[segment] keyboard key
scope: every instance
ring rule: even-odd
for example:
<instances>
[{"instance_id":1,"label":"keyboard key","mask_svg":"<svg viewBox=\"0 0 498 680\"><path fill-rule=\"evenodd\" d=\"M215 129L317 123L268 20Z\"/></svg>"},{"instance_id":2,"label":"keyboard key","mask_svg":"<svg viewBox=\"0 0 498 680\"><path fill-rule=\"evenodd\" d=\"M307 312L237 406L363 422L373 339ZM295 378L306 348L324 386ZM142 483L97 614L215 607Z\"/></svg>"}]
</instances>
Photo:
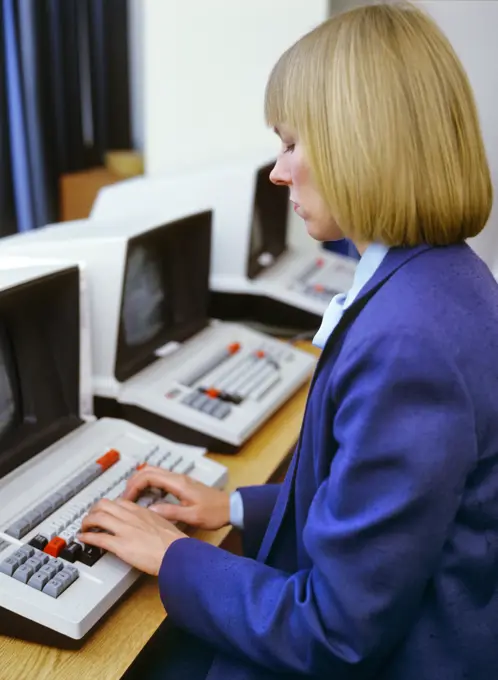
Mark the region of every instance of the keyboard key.
<instances>
[{"instance_id":1,"label":"keyboard key","mask_svg":"<svg viewBox=\"0 0 498 680\"><path fill-rule=\"evenodd\" d=\"M21 539L24 535L28 533L30 529L29 523L23 518L22 520L19 520L5 530L5 533L12 537L16 539Z\"/></svg>"},{"instance_id":2,"label":"keyboard key","mask_svg":"<svg viewBox=\"0 0 498 680\"><path fill-rule=\"evenodd\" d=\"M57 572L61 571L65 566L64 562L61 559L58 558L49 560L49 563L56 568Z\"/></svg>"},{"instance_id":3,"label":"keyboard key","mask_svg":"<svg viewBox=\"0 0 498 680\"><path fill-rule=\"evenodd\" d=\"M64 549L61 553L60 557L68 562L73 563L79 560L80 555L82 550L82 545L78 542L74 541Z\"/></svg>"},{"instance_id":4,"label":"keyboard key","mask_svg":"<svg viewBox=\"0 0 498 680\"><path fill-rule=\"evenodd\" d=\"M24 545L19 548L17 552L18 552L23 554L28 558L32 557L35 553L35 549L29 545Z\"/></svg>"},{"instance_id":5,"label":"keyboard key","mask_svg":"<svg viewBox=\"0 0 498 680\"><path fill-rule=\"evenodd\" d=\"M44 587L42 592L54 598L59 597L62 592L66 589L66 587L63 581L59 579L57 575L48 582Z\"/></svg>"},{"instance_id":6,"label":"keyboard key","mask_svg":"<svg viewBox=\"0 0 498 680\"><path fill-rule=\"evenodd\" d=\"M51 577L45 573L38 571L30 578L27 584L31 587L37 590L41 591L48 582Z\"/></svg>"},{"instance_id":7,"label":"keyboard key","mask_svg":"<svg viewBox=\"0 0 498 680\"><path fill-rule=\"evenodd\" d=\"M0 553L8 547L10 546L10 543L2 539L0 539Z\"/></svg>"},{"instance_id":8,"label":"keyboard key","mask_svg":"<svg viewBox=\"0 0 498 680\"><path fill-rule=\"evenodd\" d=\"M231 407L227 404L222 402L218 402L216 410L215 410L212 415L217 418L221 420L222 420L228 416L231 411Z\"/></svg>"},{"instance_id":9,"label":"keyboard key","mask_svg":"<svg viewBox=\"0 0 498 680\"><path fill-rule=\"evenodd\" d=\"M66 546L66 542L58 536L54 537L47 545L44 550L45 553L55 558L59 556L62 551Z\"/></svg>"},{"instance_id":10,"label":"keyboard key","mask_svg":"<svg viewBox=\"0 0 498 680\"><path fill-rule=\"evenodd\" d=\"M26 561L25 566L29 566L29 567L33 568L34 572L36 572L42 567L44 563L41 558L36 555L32 557L31 557ZM47 557L49 556L44 556Z\"/></svg>"},{"instance_id":11,"label":"keyboard key","mask_svg":"<svg viewBox=\"0 0 498 680\"><path fill-rule=\"evenodd\" d=\"M47 581L51 579L57 574L59 570L56 567L56 566L52 564L53 560L50 560L47 564L43 565L37 573L39 573L43 574L47 576Z\"/></svg>"},{"instance_id":12,"label":"keyboard key","mask_svg":"<svg viewBox=\"0 0 498 680\"><path fill-rule=\"evenodd\" d=\"M65 590L73 583L75 579L73 577L72 573L69 572L65 569L63 570L57 574L56 578L60 580L63 584Z\"/></svg>"},{"instance_id":13,"label":"keyboard key","mask_svg":"<svg viewBox=\"0 0 498 680\"><path fill-rule=\"evenodd\" d=\"M24 564L30 556L25 550L19 549L12 556L18 561L19 565Z\"/></svg>"},{"instance_id":14,"label":"keyboard key","mask_svg":"<svg viewBox=\"0 0 498 680\"><path fill-rule=\"evenodd\" d=\"M20 565L20 563L14 556L10 556L0 563L0 572L5 574L8 576L12 576L17 569Z\"/></svg>"},{"instance_id":15,"label":"keyboard key","mask_svg":"<svg viewBox=\"0 0 498 680\"><path fill-rule=\"evenodd\" d=\"M33 575L35 573L35 569L27 564L22 564L24 565L19 566L17 570L13 573L13 578L21 582L26 584Z\"/></svg>"},{"instance_id":16,"label":"keyboard key","mask_svg":"<svg viewBox=\"0 0 498 680\"><path fill-rule=\"evenodd\" d=\"M96 462L102 469L104 471L111 467L120 460L120 456L119 452L114 449L111 449L103 456L99 458Z\"/></svg>"},{"instance_id":17,"label":"keyboard key","mask_svg":"<svg viewBox=\"0 0 498 680\"><path fill-rule=\"evenodd\" d=\"M47 544L48 544L48 538L41 534L38 534L28 543L32 546L37 549L41 551L43 551Z\"/></svg>"},{"instance_id":18,"label":"keyboard key","mask_svg":"<svg viewBox=\"0 0 498 680\"><path fill-rule=\"evenodd\" d=\"M92 566L101 558L104 553L104 551L94 546L87 545L83 545L82 550L77 560L87 566Z\"/></svg>"}]
</instances>

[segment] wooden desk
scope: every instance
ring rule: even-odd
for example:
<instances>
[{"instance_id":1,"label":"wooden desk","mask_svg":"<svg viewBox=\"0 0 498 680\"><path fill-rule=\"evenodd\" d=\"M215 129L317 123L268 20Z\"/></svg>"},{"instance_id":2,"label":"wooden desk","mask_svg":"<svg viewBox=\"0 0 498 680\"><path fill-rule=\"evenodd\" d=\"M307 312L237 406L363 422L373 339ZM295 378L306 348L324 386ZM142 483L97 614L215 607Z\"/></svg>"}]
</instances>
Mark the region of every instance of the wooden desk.
<instances>
[{"instance_id":1,"label":"wooden desk","mask_svg":"<svg viewBox=\"0 0 498 680\"><path fill-rule=\"evenodd\" d=\"M119 680L165 618L165 612L160 600L155 578L144 576L138 584L110 614L79 651L65 651L0 637L0 680L25 680L32 678L39 680ZM229 470L229 480L228 491L240 486L266 483L290 456L298 436L308 390L307 384L271 418L235 456L210 455L211 457L227 466ZM196 531L191 535L219 546L232 530L228 527L216 532ZM308 343L300 343L302 348L315 352Z\"/></svg>"}]
</instances>

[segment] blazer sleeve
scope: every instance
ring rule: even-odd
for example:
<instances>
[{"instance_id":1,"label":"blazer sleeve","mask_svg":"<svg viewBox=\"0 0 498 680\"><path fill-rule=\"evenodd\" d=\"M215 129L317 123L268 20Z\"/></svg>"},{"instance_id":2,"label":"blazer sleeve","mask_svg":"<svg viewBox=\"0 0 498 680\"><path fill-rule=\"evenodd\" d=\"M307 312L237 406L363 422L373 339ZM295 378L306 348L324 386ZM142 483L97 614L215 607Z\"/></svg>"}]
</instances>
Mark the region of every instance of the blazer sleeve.
<instances>
[{"instance_id":1,"label":"blazer sleeve","mask_svg":"<svg viewBox=\"0 0 498 680\"><path fill-rule=\"evenodd\" d=\"M244 555L248 557L256 557L268 525L281 485L279 484L265 484L267 485L244 487L238 489L242 499L244 512L244 527L242 535L242 544Z\"/></svg>"},{"instance_id":2,"label":"blazer sleeve","mask_svg":"<svg viewBox=\"0 0 498 680\"><path fill-rule=\"evenodd\" d=\"M343 680L374 678L380 664L413 625L425 589L440 560L444 544L457 511L466 478L477 458L473 405L459 371L436 339L399 331L395 337L371 336L363 345L344 350L330 383L329 396L337 405L332 434L338 446L328 478L321 484L312 502L302 537L313 567L289 574L189 538L177 540L165 554L159 578L163 603L174 622L227 653L240 656L278 672L294 672Z\"/></svg>"}]
</instances>

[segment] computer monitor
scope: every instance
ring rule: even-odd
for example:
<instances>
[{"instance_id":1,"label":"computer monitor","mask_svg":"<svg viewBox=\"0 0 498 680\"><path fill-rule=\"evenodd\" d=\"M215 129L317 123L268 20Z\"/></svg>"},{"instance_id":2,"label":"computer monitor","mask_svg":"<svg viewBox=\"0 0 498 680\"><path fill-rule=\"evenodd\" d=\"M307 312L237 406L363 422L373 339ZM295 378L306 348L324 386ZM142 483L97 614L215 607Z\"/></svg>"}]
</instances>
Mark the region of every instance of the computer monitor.
<instances>
[{"instance_id":1,"label":"computer monitor","mask_svg":"<svg viewBox=\"0 0 498 680\"><path fill-rule=\"evenodd\" d=\"M170 342L180 342L205 327L208 322L208 292L211 213L203 212L153 229L130 239L127 244L124 277L120 303L120 314L115 373L118 381L125 381L155 359L157 350Z\"/></svg>"},{"instance_id":2,"label":"computer monitor","mask_svg":"<svg viewBox=\"0 0 498 680\"><path fill-rule=\"evenodd\" d=\"M212 213L205 209L185 211L183 206L170 209L168 218L165 211L161 220L141 218L122 218L104 221L82 220L51 225L35 231L0 240L0 255L14 254L79 263L87 286L92 329L93 393L103 397L116 398L122 384L157 359L158 354L165 345L180 342L208 325L208 288Z\"/></svg>"},{"instance_id":3,"label":"computer monitor","mask_svg":"<svg viewBox=\"0 0 498 680\"><path fill-rule=\"evenodd\" d=\"M287 248L287 233L289 202L288 188L270 182L269 176L273 167L273 163L262 166L257 170L253 200L252 215L249 236L249 248L246 272L248 278L253 279L263 270L277 261Z\"/></svg>"},{"instance_id":4,"label":"computer monitor","mask_svg":"<svg viewBox=\"0 0 498 680\"><path fill-rule=\"evenodd\" d=\"M0 261L0 479L50 445L82 424L80 406L79 377L79 272L77 267L38 265L13 270L3 267Z\"/></svg>"}]
</instances>

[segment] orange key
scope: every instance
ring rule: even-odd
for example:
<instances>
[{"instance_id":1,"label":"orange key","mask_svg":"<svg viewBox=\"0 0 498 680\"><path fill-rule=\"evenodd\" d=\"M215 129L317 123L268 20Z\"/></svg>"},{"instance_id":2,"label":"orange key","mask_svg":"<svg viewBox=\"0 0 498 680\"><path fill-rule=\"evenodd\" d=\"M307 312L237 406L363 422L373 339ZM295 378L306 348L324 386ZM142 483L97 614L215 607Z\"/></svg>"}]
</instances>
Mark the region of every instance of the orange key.
<instances>
[{"instance_id":1,"label":"orange key","mask_svg":"<svg viewBox=\"0 0 498 680\"><path fill-rule=\"evenodd\" d=\"M266 355L264 351L260 350L256 352L256 356L259 358L264 358Z\"/></svg>"},{"instance_id":2,"label":"orange key","mask_svg":"<svg viewBox=\"0 0 498 680\"><path fill-rule=\"evenodd\" d=\"M205 393L208 397L213 398L218 398L220 395L220 391L214 388L210 388L206 390L205 389Z\"/></svg>"},{"instance_id":3,"label":"orange key","mask_svg":"<svg viewBox=\"0 0 498 680\"><path fill-rule=\"evenodd\" d=\"M238 352L239 351L241 347L240 343L236 342L231 344L230 344L227 349L230 354L234 354Z\"/></svg>"},{"instance_id":4,"label":"orange key","mask_svg":"<svg viewBox=\"0 0 498 680\"><path fill-rule=\"evenodd\" d=\"M120 460L120 455L118 451L111 449L105 454L100 458L95 461L102 467L104 471L108 469Z\"/></svg>"},{"instance_id":5,"label":"orange key","mask_svg":"<svg viewBox=\"0 0 498 680\"><path fill-rule=\"evenodd\" d=\"M45 553L50 555L55 558L57 558L66 546L66 541L59 537L54 537L47 545L44 549Z\"/></svg>"},{"instance_id":6,"label":"orange key","mask_svg":"<svg viewBox=\"0 0 498 680\"><path fill-rule=\"evenodd\" d=\"M323 285L319 284L316 284L314 287L315 291L320 292L324 292L325 289Z\"/></svg>"}]
</instances>

